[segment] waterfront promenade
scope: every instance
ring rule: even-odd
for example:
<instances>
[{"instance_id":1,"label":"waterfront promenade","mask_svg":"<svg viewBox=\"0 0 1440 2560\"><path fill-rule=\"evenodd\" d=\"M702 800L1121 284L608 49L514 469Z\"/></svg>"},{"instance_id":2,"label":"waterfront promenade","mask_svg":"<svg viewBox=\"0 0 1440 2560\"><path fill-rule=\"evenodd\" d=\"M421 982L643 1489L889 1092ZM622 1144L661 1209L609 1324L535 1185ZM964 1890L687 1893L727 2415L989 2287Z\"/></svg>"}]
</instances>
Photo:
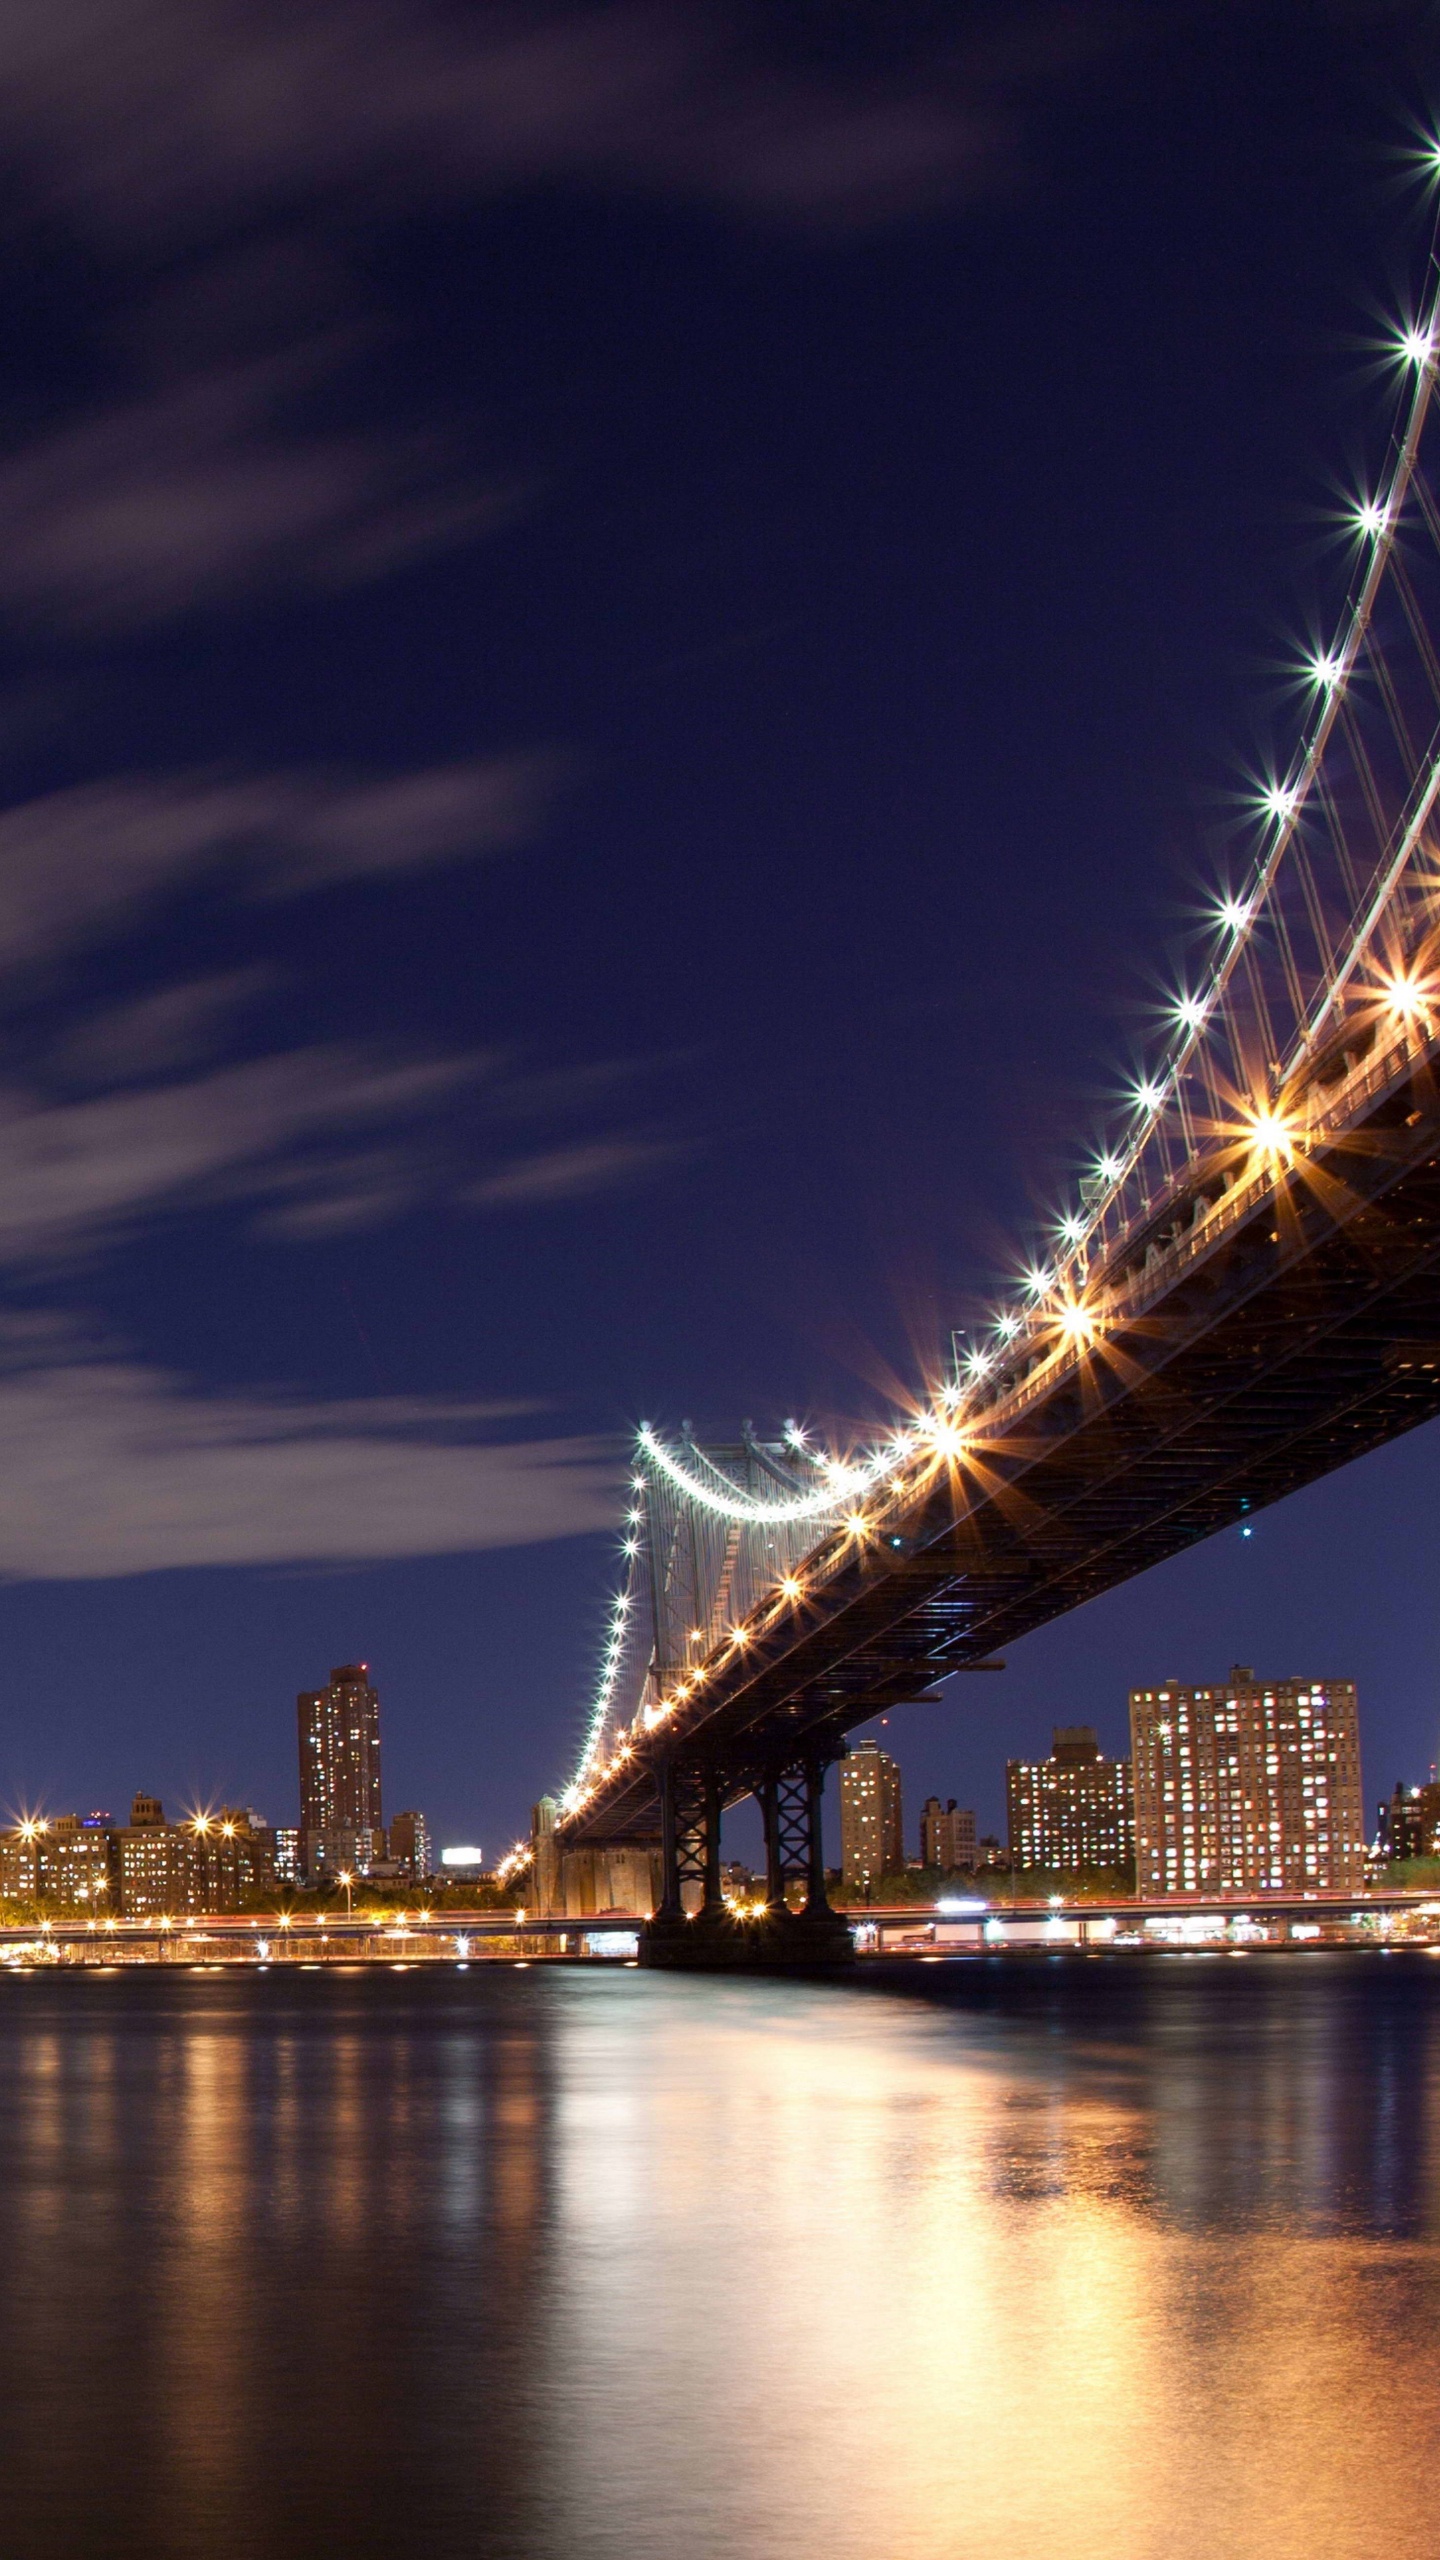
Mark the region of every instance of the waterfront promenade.
<instances>
[{"instance_id":1,"label":"waterfront promenade","mask_svg":"<svg viewBox=\"0 0 1440 2560\"><path fill-rule=\"evenodd\" d=\"M220 1968L373 1964L396 1968L480 1963L609 1962L633 1960L645 1914L606 1912L579 1918L448 1910L443 1912L218 1914L94 1921L67 1917L0 1925L0 1968L26 1969L37 1965L107 1969L141 1962ZM955 1896L927 1905L875 1905L846 1911L860 1955L926 1959L982 1953L992 1955L1213 1946L1298 1949L1317 1944L1440 1946L1440 1893L1379 1888L1352 1894L1059 1902Z\"/></svg>"}]
</instances>

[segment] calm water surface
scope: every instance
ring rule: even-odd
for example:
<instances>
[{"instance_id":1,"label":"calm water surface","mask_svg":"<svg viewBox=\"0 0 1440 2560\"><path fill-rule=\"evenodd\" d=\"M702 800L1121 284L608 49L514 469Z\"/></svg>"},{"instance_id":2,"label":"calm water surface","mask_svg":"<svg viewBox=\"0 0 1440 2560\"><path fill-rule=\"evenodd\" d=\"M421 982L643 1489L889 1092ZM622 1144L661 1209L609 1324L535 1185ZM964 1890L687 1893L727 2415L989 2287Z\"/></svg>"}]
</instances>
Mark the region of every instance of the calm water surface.
<instances>
[{"instance_id":1,"label":"calm water surface","mask_svg":"<svg viewBox=\"0 0 1440 2560\"><path fill-rule=\"evenodd\" d=\"M679 1981L594 1969L0 1980L0 2545L8 2560L80 2555L466 2554L466 2560L949 2560L966 2549L1068 2560L1436 2560L1432 2467L1440 2442L1440 1961L1316 1954L1290 1958L1052 1959L929 1966L838 1987Z\"/></svg>"}]
</instances>

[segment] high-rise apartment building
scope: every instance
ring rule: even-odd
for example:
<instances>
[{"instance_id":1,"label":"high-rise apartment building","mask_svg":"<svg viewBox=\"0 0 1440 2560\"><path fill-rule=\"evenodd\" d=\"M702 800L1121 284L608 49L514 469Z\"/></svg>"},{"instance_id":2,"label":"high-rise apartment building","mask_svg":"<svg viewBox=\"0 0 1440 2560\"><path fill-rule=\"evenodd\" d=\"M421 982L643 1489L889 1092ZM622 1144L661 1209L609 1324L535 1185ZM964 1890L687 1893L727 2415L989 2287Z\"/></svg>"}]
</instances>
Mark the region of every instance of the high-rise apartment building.
<instances>
[{"instance_id":1,"label":"high-rise apartment building","mask_svg":"<svg viewBox=\"0 0 1440 2560\"><path fill-rule=\"evenodd\" d=\"M301 1866L307 1883L327 1881L344 1872L361 1875L387 1854L382 1815L378 1697L365 1664L345 1664L333 1669L326 1689L297 1695L300 1787Z\"/></svg>"},{"instance_id":2,"label":"high-rise apartment building","mask_svg":"<svg viewBox=\"0 0 1440 2560\"><path fill-rule=\"evenodd\" d=\"M898 1764L871 1738L854 1745L840 1768L842 1883L847 1892L874 1887L884 1875L898 1873L904 1865L901 1781Z\"/></svg>"},{"instance_id":3,"label":"high-rise apartment building","mask_svg":"<svg viewBox=\"0 0 1440 2560\"><path fill-rule=\"evenodd\" d=\"M1235 1666L1226 1681L1196 1688L1174 1680L1130 1693L1140 1895L1352 1889L1362 1881L1365 1853L1357 1697L1353 1682L1327 1680L1258 1681L1249 1667Z\"/></svg>"},{"instance_id":4,"label":"high-rise apartment building","mask_svg":"<svg viewBox=\"0 0 1440 2560\"><path fill-rule=\"evenodd\" d=\"M1007 1763L1007 1800L1010 1861L1013 1868L1073 1872L1090 1868L1127 1869L1135 1852L1130 1763L1102 1755L1092 1726L1055 1727L1051 1757L1036 1763Z\"/></svg>"},{"instance_id":5,"label":"high-rise apartment building","mask_svg":"<svg viewBox=\"0 0 1440 2560\"><path fill-rule=\"evenodd\" d=\"M920 1818L920 1849L922 1866L948 1872L973 1869L977 1861L976 1819L973 1810L958 1807L953 1797L942 1807L938 1797L932 1796L925 1801Z\"/></svg>"}]
</instances>

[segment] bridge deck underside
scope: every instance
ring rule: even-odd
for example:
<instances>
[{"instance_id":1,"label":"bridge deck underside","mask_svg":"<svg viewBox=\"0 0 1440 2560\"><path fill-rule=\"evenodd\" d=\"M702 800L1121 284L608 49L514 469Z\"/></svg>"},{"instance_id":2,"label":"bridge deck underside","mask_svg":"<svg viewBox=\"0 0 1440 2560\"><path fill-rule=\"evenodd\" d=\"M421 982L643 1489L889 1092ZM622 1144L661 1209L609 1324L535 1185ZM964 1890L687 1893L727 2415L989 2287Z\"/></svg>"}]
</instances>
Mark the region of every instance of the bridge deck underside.
<instances>
[{"instance_id":1,"label":"bridge deck underside","mask_svg":"<svg viewBox=\"0 0 1440 2560\"><path fill-rule=\"evenodd\" d=\"M806 1748L834 1749L847 1731L1156 1563L1435 1415L1440 1403L1440 1117L1428 1069L1320 1160L1295 1166L1247 1219L1147 1303L1108 1327L1102 1344L986 1446L983 1471L962 1468L886 1531L902 1542L858 1546L804 1604L767 1629L714 1681L704 1709L657 1734L563 1831L564 1842L650 1837L656 1829L656 1769L662 1748L715 1771L728 1801Z\"/></svg>"}]
</instances>

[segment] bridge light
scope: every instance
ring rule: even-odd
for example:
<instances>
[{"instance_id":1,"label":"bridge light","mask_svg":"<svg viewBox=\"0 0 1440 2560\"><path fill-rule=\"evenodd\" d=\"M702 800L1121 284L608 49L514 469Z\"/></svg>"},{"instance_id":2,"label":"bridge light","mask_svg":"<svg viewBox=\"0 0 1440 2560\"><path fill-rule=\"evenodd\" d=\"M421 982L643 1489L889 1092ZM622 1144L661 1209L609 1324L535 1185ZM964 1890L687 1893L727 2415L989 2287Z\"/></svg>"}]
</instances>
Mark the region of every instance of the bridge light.
<instances>
[{"instance_id":1,"label":"bridge light","mask_svg":"<svg viewBox=\"0 0 1440 2560\"><path fill-rule=\"evenodd\" d=\"M1059 1231L1066 1241L1075 1244L1083 1238L1085 1231L1085 1222L1078 1214L1070 1213L1061 1218L1059 1222Z\"/></svg>"},{"instance_id":2,"label":"bridge light","mask_svg":"<svg viewBox=\"0 0 1440 2560\"><path fill-rule=\"evenodd\" d=\"M1136 1106L1152 1113L1161 1108L1165 1099L1165 1088L1153 1080L1142 1080L1135 1088L1134 1098Z\"/></svg>"},{"instance_id":3,"label":"bridge light","mask_svg":"<svg viewBox=\"0 0 1440 2560\"><path fill-rule=\"evenodd\" d=\"M1093 1341L1096 1330L1096 1321L1091 1311L1079 1303L1071 1302L1063 1307L1059 1312L1058 1320L1061 1332L1070 1340L1088 1343Z\"/></svg>"},{"instance_id":4,"label":"bridge light","mask_svg":"<svg viewBox=\"0 0 1440 2560\"><path fill-rule=\"evenodd\" d=\"M994 1356L981 1348L977 1347L968 1354L966 1362L967 1373L974 1377L983 1377L989 1374L994 1366ZM958 1403L958 1393L952 1392L946 1400Z\"/></svg>"},{"instance_id":5,"label":"bridge light","mask_svg":"<svg viewBox=\"0 0 1440 2560\"><path fill-rule=\"evenodd\" d=\"M925 1436L929 1444L937 1454L949 1457L956 1457L964 1454L969 1445L968 1436L949 1422L938 1417L930 1425Z\"/></svg>"},{"instance_id":6,"label":"bridge light","mask_svg":"<svg viewBox=\"0 0 1440 2560\"><path fill-rule=\"evenodd\" d=\"M1231 931L1237 933L1243 930L1250 920L1251 908L1248 902L1227 897L1222 903L1218 911L1219 921Z\"/></svg>"},{"instance_id":7,"label":"bridge light","mask_svg":"<svg viewBox=\"0 0 1440 2560\"><path fill-rule=\"evenodd\" d=\"M1375 498L1359 502L1355 510L1354 521L1357 530L1368 537L1373 538L1385 531L1389 521L1389 508Z\"/></svg>"},{"instance_id":8,"label":"bridge light","mask_svg":"<svg viewBox=\"0 0 1440 2560\"><path fill-rule=\"evenodd\" d=\"M1119 1178L1122 1168L1120 1159L1112 1153L1106 1152L1097 1159L1096 1172L1102 1180L1108 1183L1113 1182Z\"/></svg>"},{"instance_id":9,"label":"bridge light","mask_svg":"<svg viewBox=\"0 0 1440 2560\"><path fill-rule=\"evenodd\" d=\"M995 1328L1002 1341L1009 1343L1021 1329L1021 1320L1015 1315L1008 1313L999 1317Z\"/></svg>"},{"instance_id":10,"label":"bridge light","mask_svg":"<svg viewBox=\"0 0 1440 2560\"><path fill-rule=\"evenodd\" d=\"M1265 789L1261 796L1261 804L1267 814L1276 819L1287 820L1294 815L1299 805L1300 795L1296 786L1273 784Z\"/></svg>"},{"instance_id":11,"label":"bridge light","mask_svg":"<svg viewBox=\"0 0 1440 2560\"><path fill-rule=\"evenodd\" d=\"M1253 1113L1250 1123L1252 1135L1257 1146L1274 1155L1286 1158L1293 1156L1294 1149L1292 1127L1279 1113L1266 1109Z\"/></svg>"},{"instance_id":12,"label":"bridge light","mask_svg":"<svg viewBox=\"0 0 1440 2560\"><path fill-rule=\"evenodd\" d=\"M1342 681L1345 671L1343 659L1331 653L1317 652L1308 663L1307 671L1314 682L1323 689L1332 690Z\"/></svg>"},{"instance_id":13,"label":"bridge light","mask_svg":"<svg viewBox=\"0 0 1440 2560\"><path fill-rule=\"evenodd\" d=\"M1434 350L1432 333L1427 330L1412 325L1402 336L1398 342L1398 351L1405 360L1423 369L1432 362Z\"/></svg>"},{"instance_id":14,"label":"bridge light","mask_svg":"<svg viewBox=\"0 0 1440 2560\"><path fill-rule=\"evenodd\" d=\"M1185 996L1177 999L1174 1009L1176 1018L1186 1029L1197 1030L1203 1026L1209 1012L1209 1000L1203 997Z\"/></svg>"},{"instance_id":15,"label":"bridge light","mask_svg":"<svg viewBox=\"0 0 1440 2560\"><path fill-rule=\"evenodd\" d=\"M1383 992L1388 1009L1396 1016L1408 1021L1424 1015L1429 1009L1426 1000L1419 987L1412 980L1397 978L1386 983Z\"/></svg>"},{"instance_id":16,"label":"bridge light","mask_svg":"<svg viewBox=\"0 0 1440 2560\"><path fill-rule=\"evenodd\" d=\"M790 1601L797 1601L803 1594L803 1583L796 1577L792 1575L782 1578L779 1587L783 1596Z\"/></svg>"},{"instance_id":17,"label":"bridge light","mask_svg":"<svg viewBox=\"0 0 1440 2560\"><path fill-rule=\"evenodd\" d=\"M843 1525L853 1535L858 1536L864 1533L868 1525L867 1516L859 1510L847 1514Z\"/></svg>"},{"instance_id":18,"label":"bridge light","mask_svg":"<svg viewBox=\"0 0 1440 2560\"><path fill-rule=\"evenodd\" d=\"M1029 1295L1036 1300L1042 1297L1052 1284L1054 1275L1048 1268L1031 1265L1023 1275L1024 1285Z\"/></svg>"}]
</instances>

